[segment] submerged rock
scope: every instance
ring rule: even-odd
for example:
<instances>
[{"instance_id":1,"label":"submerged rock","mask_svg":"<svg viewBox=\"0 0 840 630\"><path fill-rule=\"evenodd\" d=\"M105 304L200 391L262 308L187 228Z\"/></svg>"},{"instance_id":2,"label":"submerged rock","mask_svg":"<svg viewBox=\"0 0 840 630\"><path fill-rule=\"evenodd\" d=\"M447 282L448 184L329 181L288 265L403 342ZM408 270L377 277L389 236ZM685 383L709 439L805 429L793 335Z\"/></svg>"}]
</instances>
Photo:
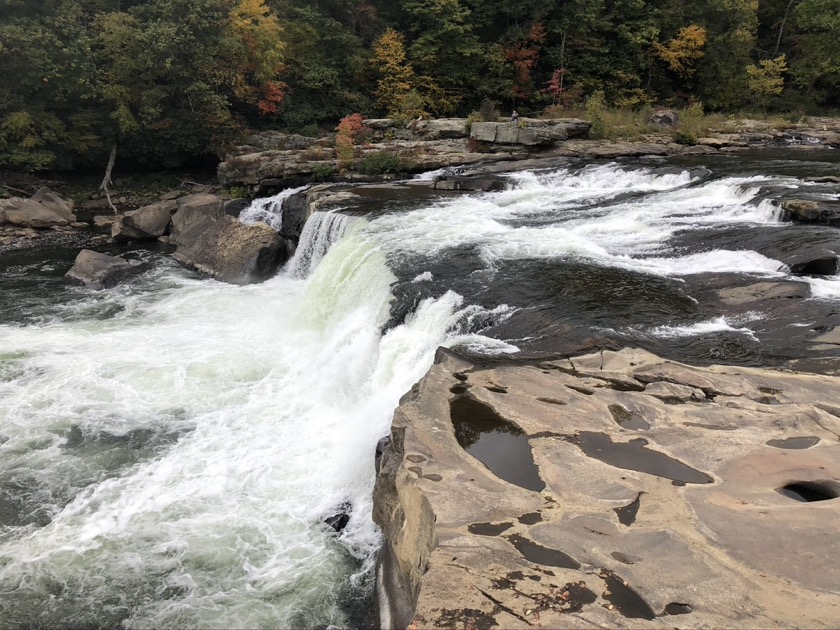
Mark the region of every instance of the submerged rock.
<instances>
[{"instance_id":1,"label":"submerged rock","mask_svg":"<svg viewBox=\"0 0 840 630\"><path fill-rule=\"evenodd\" d=\"M674 627L670 615L688 614L691 626L752 627L770 619L782 626L840 625L839 565L840 545L832 526L840 512L840 412L835 404L840 378L730 366L694 367L669 361L640 350L622 350L529 365L511 363L480 366L440 350L435 365L401 402L395 413L389 443L383 445L374 493L374 518L387 538L378 563L382 626L444 628L480 621L482 627L624 627L641 623L646 627ZM496 466L467 451L484 430L518 434L526 438L544 489L536 492L494 473ZM466 390L482 407L452 412L452 393ZM469 440L460 434L468 410ZM773 446L806 443L808 448L795 449ZM630 414L645 422L618 422Z\"/></svg>"},{"instance_id":2,"label":"submerged rock","mask_svg":"<svg viewBox=\"0 0 840 630\"><path fill-rule=\"evenodd\" d=\"M142 263L133 260L129 261L122 258L111 256L83 248L76 258L73 267L64 275L68 280L81 284L88 288L99 290L112 287L130 276L143 270Z\"/></svg>"}]
</instances>

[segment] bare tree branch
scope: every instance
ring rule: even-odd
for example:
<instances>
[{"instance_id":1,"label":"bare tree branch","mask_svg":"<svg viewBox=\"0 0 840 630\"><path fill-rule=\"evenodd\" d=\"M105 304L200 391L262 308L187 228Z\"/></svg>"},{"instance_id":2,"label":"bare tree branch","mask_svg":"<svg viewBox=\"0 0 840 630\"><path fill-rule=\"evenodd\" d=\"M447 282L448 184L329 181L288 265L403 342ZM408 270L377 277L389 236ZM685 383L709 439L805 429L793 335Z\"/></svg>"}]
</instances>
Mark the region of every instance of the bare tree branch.
<instances>
[{"instance_id":1,"label":"bare tree branch","mask_svg":"<svg viewBox=\"0 0 840 630\"><path fill-rule=\"evenodd\" d=\"M110 192L108 186L112 183L111 176L115 161L117 152L117 146L115 143L112 147L108 163L103 180L99 188L99 190L104 192L109 205L116 215L118 211L111 199Z\"/></svg>"}]
</instances>

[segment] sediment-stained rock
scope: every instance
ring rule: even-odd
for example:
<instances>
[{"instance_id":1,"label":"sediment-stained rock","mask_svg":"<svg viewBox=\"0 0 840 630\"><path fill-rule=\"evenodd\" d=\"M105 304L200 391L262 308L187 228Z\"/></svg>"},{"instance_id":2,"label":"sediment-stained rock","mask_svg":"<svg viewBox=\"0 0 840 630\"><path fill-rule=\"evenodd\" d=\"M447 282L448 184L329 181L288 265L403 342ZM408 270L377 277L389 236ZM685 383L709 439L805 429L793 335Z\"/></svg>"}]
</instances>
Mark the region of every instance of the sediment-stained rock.
<instances>
[{"instance_id":1,"label":"sediment-stained rock","mask_svg":"<svg viewBox=\"0 0 840 630\"><path fill-rule=\"evenodd\" d=\"M116 240L155 240L164 234L170 223L172 215L178 207L175 200L166 200L127 212L123 215L118 215L111 227L111 236Z\"/></svg>"},{"instance_id":2,"label":"sediment-stained rock","mask_svg":"<svg viewBox=\"0 0 840 630\"><path fill-rule=\"evenodd\" d=\"M840 624L840 541L834 531L840 508L840 408L836 403L840 378L728 366L691 367L631 349L538 363L478 366L442 350L427 375L404 398L395 413L390 444L382 451L376 485L374 517L388 539L379 564L383 624L392 627L444 628L623 627L833 627ZM503 480L500 467L517 467L532 457L545 488L539 491ZM531 454L505 463L493 459L493 440L522 434Z\"/></svg>"}]
</instances>

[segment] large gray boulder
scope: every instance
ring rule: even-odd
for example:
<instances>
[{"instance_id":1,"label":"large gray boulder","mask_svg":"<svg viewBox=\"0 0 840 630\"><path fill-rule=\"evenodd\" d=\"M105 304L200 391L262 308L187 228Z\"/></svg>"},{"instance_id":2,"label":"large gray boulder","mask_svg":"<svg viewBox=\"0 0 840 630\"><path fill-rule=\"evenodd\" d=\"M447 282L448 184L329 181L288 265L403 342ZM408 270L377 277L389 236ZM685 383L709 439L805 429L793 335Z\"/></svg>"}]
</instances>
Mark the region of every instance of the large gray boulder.
<instances>
[{"instance_id":1,"label":"large gray boulder","mask_svg":"<svg viewBox=\"0 0 840 630\"><path fill-rule=\"evenodd\" d=\"M72 222L75 218L70 219L36 201L17 197L0 200L0 225L6 223L25 228L48 228L56 226L65 226Z\"/></svg>"},{"instance_id":2,"label":"large gray boulder","mask_svg":"<svg viewBox=\"0 0 840 630\"><path fill-rule=\"evenodd\" d=\"M215 195L207 193L200 193L182 197L176 200L177 210L172 217L171 242L176 244L180 242L181 236L185 231L190 230L194 233L199 225L206 225L214 220L224 216L224 199Z\"/></svg>"},{"instance_id":3,"label":"large gray boulder","mask_svg":"<svg viewBox=\"0 0 840 630\"><path fill-rule=\"evenodd\" d=\"M246 225L231 216L223 215L215 219L205 215L189 225L179 236L179 245L174 255L175 259L186 266L207 274L220 281L241 285L259 282L271 277L289 256L285 243L275 231L264 224Z\"/></svg>"},{"instance_id":4,"label":"large gray boulder","mask_svg":"<svg viewBox=\"0 0 840 630\"><path fill-rule=\"evenodd\" d=\"M73 267L64 275L68 280L83 285L88 288L97 290L112 287L128 277L142 270L144 266L138 261L130 261L83 248L76 258Z\"/></svg>"},{"instance_id":5,"label":"large gray boulder","mask_svg":"<svg viewBox=\"0 0 840 630\"><path fill-rule=\"evenodd\" d=\"M72 201L68 201L59 196L58 194L47 187L41 187L30 199L37 202L72 223L76 221L76 217L73 211Z\"/></svg>"},{"instance_id":6,"label":"large gray boulder","mask_svg":"<svg viewBox=\"0 0 840 630\"><path fill-rule=\"evenodd\" d=\"M112 223L111 237L117 240L155 240L164 234L171 221L172 213L176 211L177 207L176 201L171 200L160 202L127 212Z\"/></svg>"}]
</instances>

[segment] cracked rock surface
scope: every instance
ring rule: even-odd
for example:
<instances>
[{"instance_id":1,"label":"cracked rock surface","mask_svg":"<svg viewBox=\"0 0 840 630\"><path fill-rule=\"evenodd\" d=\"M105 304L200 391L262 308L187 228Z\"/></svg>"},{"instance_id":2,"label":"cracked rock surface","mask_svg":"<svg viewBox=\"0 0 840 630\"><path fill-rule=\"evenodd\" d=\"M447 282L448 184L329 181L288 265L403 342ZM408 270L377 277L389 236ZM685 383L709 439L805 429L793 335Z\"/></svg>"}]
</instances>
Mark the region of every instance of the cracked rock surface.
<instances>
[{"instance_id":1,"label":"cracked rock surface","mask_svg":"<svg viewBox=\"0 0 840 630\"><path fill-rule=\"evenodd\" d=\"M387 540L380 562L379 587L383 627L452 628L661 627L840 627L840 538L836 534L840 505L840 377L736 367L691 367L638 350L628 349L533 364L511 363L476 365L442 350L430 371L404 398L395 413L390 443L380 457L373 513Z\"/></svg>"}]
</instances>

